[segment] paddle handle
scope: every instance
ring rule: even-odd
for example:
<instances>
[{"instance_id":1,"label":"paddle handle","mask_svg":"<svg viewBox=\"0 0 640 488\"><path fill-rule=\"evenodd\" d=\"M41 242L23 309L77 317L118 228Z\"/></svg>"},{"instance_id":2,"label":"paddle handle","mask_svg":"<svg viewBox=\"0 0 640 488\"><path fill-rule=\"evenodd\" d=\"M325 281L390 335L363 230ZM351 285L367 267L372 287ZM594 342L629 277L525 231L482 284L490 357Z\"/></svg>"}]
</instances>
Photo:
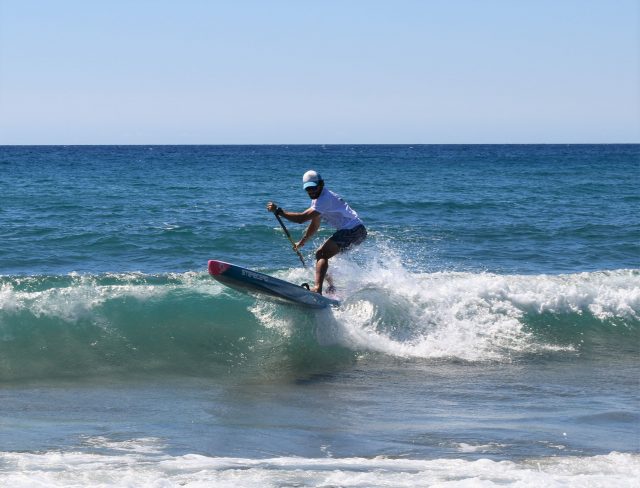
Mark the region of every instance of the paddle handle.
<instances>
[{"instance_id":1,"label":"paddle handle","mask_svg":"<svg viewBox=\"0 0 640 488\"><path fill-rule=\"evenodd\" d=\"M306 267L306 264L302 255L298 249L296 248L296 244L293 240L288 230L282 221L276 210L274 213L275 216L285 233L292 245L294 250L302 263L303 267L307 268Z\"/></svg>"}]
</instances>

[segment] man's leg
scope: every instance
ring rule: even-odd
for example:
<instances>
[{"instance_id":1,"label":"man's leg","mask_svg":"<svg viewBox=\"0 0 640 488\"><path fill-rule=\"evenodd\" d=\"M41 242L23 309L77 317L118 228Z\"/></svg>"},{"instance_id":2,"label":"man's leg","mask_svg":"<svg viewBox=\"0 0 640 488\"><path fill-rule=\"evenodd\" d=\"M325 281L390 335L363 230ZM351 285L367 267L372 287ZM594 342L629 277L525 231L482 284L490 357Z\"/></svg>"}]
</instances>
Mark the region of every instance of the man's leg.
<instances>
[{"instance_id":1,"label":"man's leg","mask_svg":"<svg viewBox=\"0 0 640 488\"><path fill-rule=\"evenodd\" d=\"M328 268L328 260L337 254L341 250L333 240L329 239L320 247L316 253L316 261L315 286L313 290L318 293L322 293L323 285Z\"/></svg>"}]
</instances>

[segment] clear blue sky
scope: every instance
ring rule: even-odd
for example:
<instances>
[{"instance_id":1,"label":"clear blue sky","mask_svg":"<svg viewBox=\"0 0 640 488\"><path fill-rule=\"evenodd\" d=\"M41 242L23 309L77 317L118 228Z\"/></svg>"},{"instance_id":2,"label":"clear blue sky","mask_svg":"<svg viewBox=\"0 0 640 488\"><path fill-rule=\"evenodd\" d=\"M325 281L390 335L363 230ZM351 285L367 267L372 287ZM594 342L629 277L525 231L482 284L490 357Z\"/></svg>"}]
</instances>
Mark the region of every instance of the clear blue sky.
<instances>
[{"instance_id":1,"label":"clear blue sky","mask_svg":"<svg viewBox=\"0 0 640 488\"><path fill-rule=\"evenodd\" d=\"M0 0L0 144L233 144L328 143L575 143L640 142L640 2L636 0L283 0L263 1L149 0Z\"/></svg>"}]
</instances>

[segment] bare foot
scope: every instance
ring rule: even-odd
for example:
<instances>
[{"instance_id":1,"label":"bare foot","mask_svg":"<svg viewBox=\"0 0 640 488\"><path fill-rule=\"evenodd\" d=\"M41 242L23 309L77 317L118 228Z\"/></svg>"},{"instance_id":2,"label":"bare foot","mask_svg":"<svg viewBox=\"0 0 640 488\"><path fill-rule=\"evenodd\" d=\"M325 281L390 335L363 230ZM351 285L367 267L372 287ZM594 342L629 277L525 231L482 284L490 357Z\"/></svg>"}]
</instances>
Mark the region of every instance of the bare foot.
<instances>
[{"instance_id":1,"label":"bare foot","mask_svg":"<svg viewBox=\"0 0 640 488\"><path fill-rule=\"evenodd\" d=\"M317 293L322 294L322 289L317 286L313 286L310 291Z\"/></svg>"}]
</instances>

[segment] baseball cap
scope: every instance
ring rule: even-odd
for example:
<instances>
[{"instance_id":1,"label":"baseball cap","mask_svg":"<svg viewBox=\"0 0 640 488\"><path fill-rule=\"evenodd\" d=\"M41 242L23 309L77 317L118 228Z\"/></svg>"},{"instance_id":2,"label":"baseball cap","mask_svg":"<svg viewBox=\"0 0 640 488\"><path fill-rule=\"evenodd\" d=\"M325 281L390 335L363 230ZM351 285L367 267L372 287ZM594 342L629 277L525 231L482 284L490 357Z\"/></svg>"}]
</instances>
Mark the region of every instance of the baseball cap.
<instances>
[{"instance_id":1,"label":"baseball cap","mask_svg":"<svg viewBox=\"0 0 640 488\"><path fill-rule=\"evenodd\" d=\"M318 186L319 183L323 181L320 174L313 170L308 170L303 176L303 189L307 189L309 187Z\"/></svg>"}]
</instances>

